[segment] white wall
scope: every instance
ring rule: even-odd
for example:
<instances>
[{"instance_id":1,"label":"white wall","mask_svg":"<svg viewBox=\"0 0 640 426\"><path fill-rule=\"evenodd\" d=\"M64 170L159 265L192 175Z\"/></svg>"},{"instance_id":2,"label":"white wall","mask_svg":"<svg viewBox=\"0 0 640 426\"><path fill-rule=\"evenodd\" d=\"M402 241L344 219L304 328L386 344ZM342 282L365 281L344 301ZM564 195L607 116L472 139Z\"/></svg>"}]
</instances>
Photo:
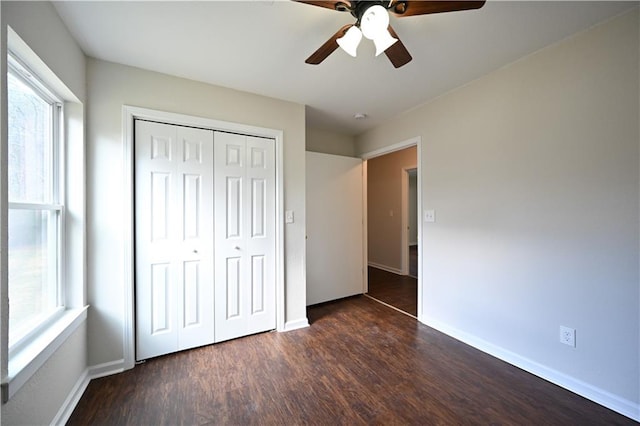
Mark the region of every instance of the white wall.
<instances>
[{"instance_id":1,"label":"white wall","mask_svg":"<svg viewBox=\"0 0 640 426\"><path fill-rule=\"evenodd\" d=\"M80 102L85 101L85 59L84 55L49 2L12 2L1 1L0 5L2 24L0 30L3 40L0 54L2 81L5 81L7 49L5 45L8 24L47 66L71 91ZM87 367L86 348L86 325L80 325L47 361L7 403L1 406L2 424L46 424L53 420L67 397L82 380ZM83 157L82 123L76 122L70 130L80 137L74 141L78 150L72 155L81 162ZM2 295L6 299L6 234L2 235ZM74 218L83 221L84 207L83 194L76 194L73 202ZM6 94L2 95L2 146L6 148ZM84 264L73 268L74 279L83 280ZM72 241L74 249L80 254L83 250L82 235ZM2 306L2 324L8 324L6 302L4 298ZM73 104L74 117L82 117L82 104ZM7 199L6 183L2 183L1 203L4 207ZM73 294L73 304L82 305L83 294ZM4 170L2 180L6 173L6 152L3 147L2 163L0 169ZM82 233L82 224L74 220L72 226ZM81 181L83 168L79 167L76 171ZM6 342L3 342L2 356L6 357ZM3 359L3 378L6 374L6 359ZM6 329L3 329L3 340L6 339Z\"/></svg>"},{"instance_id":2,"label":"white wall","mask_svg":"<svg viewBox=\"0 0 640 426\"><path fill-rule=\"evenodd\" d=\"M86 97L85 72L85 56L77 43L71 35L50 2L35 1L31 2L15 1L6 1L2 0L2 13L4 22L10 26L65 84L82 103Z\"/></svg>"},{"instance_id":3,"label":"white wall","mask_svg":"<svg viewBox=\"0 0 640 426\"><path fill-rule=\"evenodd\" d=\"M329 131L327 130L311 128L307 127L306 132L306 151L346 156L355 157L355 138L352 136Z\"/></svg>"},{"instance_id":4,"label":"white wall","mask_svg":"<svg viewBox=\"0 0 640 426\"><path fill-rule=\"evenodd\" d=\"M89 58L87 70L88 91L91 95L88 104L87 166L88 174L88 294L92 308L89 314L89 360L92 365L117 365L123 358L124 293L123 272L124 249L123 230L124 206L122 198L123 178L122 106L128 105L280 130L284 130L284 208L295 212L296 223L285 226L285 322L289 324L306 323L305 248L305 111L303 105L273 99L144 70Z\"/></svg>"},{"instance_id":5,"label":"white wall","mask_svg":"<svg viewBox=\"0 0 640 426\"><path fill-rule=\"evenodd\" d=\"M306 152L307 222L307 297L306 304L311 305L363 293L364 282L363 211L363 164L361 159L321 153Z\"/></svg>"},{"instance_id":6,"label":"white wall","mask_svg":"<svg viewBox=\"0 0 640 426\"><path fill-rule=\"evenodd\" d=\"M420 135L423 141L423 208L436 210L436 223L423 224L423 311L422 321L609 406L640 419L639 232L639 16L636 10L544 49L394 119L356 139L358 152L366 152ZM577 329L577 348L559 344L559 325Z\"/></svg>"}]
</instances>

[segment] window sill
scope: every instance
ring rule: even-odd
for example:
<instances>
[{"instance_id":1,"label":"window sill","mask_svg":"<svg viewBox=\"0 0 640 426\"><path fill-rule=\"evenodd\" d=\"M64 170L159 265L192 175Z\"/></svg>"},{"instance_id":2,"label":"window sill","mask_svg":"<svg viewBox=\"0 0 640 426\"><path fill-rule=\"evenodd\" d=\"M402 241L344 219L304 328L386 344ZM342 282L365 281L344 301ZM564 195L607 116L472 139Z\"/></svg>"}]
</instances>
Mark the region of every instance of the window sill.
<instances>
[{"instance_id":1,"label":"window sill","mask_svg":"<svg viewBox=\"0 0 640 426\"><path fill-rule=\"evenodd\" d=\"M88 305L82 308L70 309L65 311L63 315L48 328L17 353L13 354L8 361L8 376L2 381L2 400L4 404L11 398L56 351L79 326L86 321Z\"/></svg>"}]
</instances>

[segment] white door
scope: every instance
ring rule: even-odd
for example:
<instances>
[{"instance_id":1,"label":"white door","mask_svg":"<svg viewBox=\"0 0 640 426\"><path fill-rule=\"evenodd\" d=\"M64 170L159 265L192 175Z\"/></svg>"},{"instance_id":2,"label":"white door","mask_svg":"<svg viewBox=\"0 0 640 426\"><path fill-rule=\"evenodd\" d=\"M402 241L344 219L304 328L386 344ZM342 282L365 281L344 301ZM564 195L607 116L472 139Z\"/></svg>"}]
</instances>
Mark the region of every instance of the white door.
<instances>
[{"instance_id":1,"label":"white door","mask_svg":"<svg viewBox=\"0 0 640 426\"><path fill-rule=\"evenodd\" d=\"M136 311L136 359L140 360L214 342L213 285L213 131L142 121L135 121L135 155Z\"/></svg>"},{"instance_id":2,"label":"white door","mask_svg":"<svg viewBox=\"0 0 640 426\"><path fill-rule=\"evenodd\" d=\"M355 158L325 154L306 152L306 212L307 246L306 250L307 266L307 305L314 304L362 293L364 288L363 215L363 193L362 160Z\"/></svg>"},{"instance_id":3,"label":"white door","mask_svg":"<svg viewBox=\"0 0 640 426\"><path fill-rule=\"evenodd\" d=\"M216 342L273 329L276 325L275 294L275 140L220 132L215 132L214 140L215 200L215 319Z\"/></svg>"}]
</instances>

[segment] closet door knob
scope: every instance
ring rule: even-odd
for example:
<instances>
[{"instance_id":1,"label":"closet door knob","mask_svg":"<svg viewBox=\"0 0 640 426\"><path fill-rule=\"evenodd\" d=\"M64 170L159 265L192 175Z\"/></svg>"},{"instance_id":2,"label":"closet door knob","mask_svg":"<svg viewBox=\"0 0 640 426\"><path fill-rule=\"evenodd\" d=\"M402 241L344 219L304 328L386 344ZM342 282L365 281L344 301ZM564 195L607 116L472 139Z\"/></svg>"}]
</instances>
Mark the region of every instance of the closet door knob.
<instances>
[{"instance_id":1,"label":"closet door knob","mask_svg":"<svg viewBox=\"0 0 640 426\"><path fill-rule=\"evenodd\" d=\"M233 247L236 249L234 250L240 250L240 247L238 246Z\"/></svg>"}]
</instances>

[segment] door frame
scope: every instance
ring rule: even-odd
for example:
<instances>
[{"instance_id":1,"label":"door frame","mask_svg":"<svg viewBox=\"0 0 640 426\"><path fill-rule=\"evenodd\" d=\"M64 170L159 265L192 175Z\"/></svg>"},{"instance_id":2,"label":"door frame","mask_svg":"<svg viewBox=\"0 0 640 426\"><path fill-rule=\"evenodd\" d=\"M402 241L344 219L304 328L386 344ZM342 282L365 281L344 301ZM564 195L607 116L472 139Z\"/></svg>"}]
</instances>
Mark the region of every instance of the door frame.
<instances>
[{"instance_id":1,"label":"door frame","mask_svg":"<svg viewBox=\"0 0 640 426\"><path fill-rule=\"evenodd\" d=\"M401 270L404 275L410 275L409 240L409 175L410 171L416 170L416 176L417 174L417 165L407 167L403 167L402 172L401 184L402 186L402 199L401 203L402 207L402 231L401 240L402 244L401 253Z\"/></svg>"},{"instance_id":2,"label":"door frame","mask_svg":"<svg viewBox=\"0 0 640 426\"><path fill-rule=\"evenodd\" d=\"M223 131L261 137L275 139L276 179L275 185L276 227L276 249L275 254L276 266L276 331L283 331L285 327L284 254L284 197L283 164L283 130L259 127L248 125L139 107L123 105L122 113L123 157L123 237L124 245L123 249L124 311L123 334L123 369L132 369L135 364L135 255L134 247L135 243L134 224L135 220L134 179L135 156L134 151L134 120L140 119L178 125L196 127L218 131Z\"/></svg>"},{"instance_id":3,"label":"door frame","mask_svg":"<svg viewBox=\"0 0 640 426\"><path fill-rule=\"evenodd\" d=\"M364 161L363 166L363 201L364 205L363 212L364 248L363 253L365 269L368 265L368 230L367 207L367 160L380 156L392 153L413 146L417 146L417 162L416 167L409 167L417 169L417 183L418 237L418 266L417 289L417 317L419 321L424 323L423 301L422 256L422 217L421 213L423 209L422 204L422 136L415 136L415 137L381 148L361 154L360 158ZM368 292L368 274L364 274L363 293ZM402 235L407 235L404 231Z\"/></svg>"}]
</instances>

